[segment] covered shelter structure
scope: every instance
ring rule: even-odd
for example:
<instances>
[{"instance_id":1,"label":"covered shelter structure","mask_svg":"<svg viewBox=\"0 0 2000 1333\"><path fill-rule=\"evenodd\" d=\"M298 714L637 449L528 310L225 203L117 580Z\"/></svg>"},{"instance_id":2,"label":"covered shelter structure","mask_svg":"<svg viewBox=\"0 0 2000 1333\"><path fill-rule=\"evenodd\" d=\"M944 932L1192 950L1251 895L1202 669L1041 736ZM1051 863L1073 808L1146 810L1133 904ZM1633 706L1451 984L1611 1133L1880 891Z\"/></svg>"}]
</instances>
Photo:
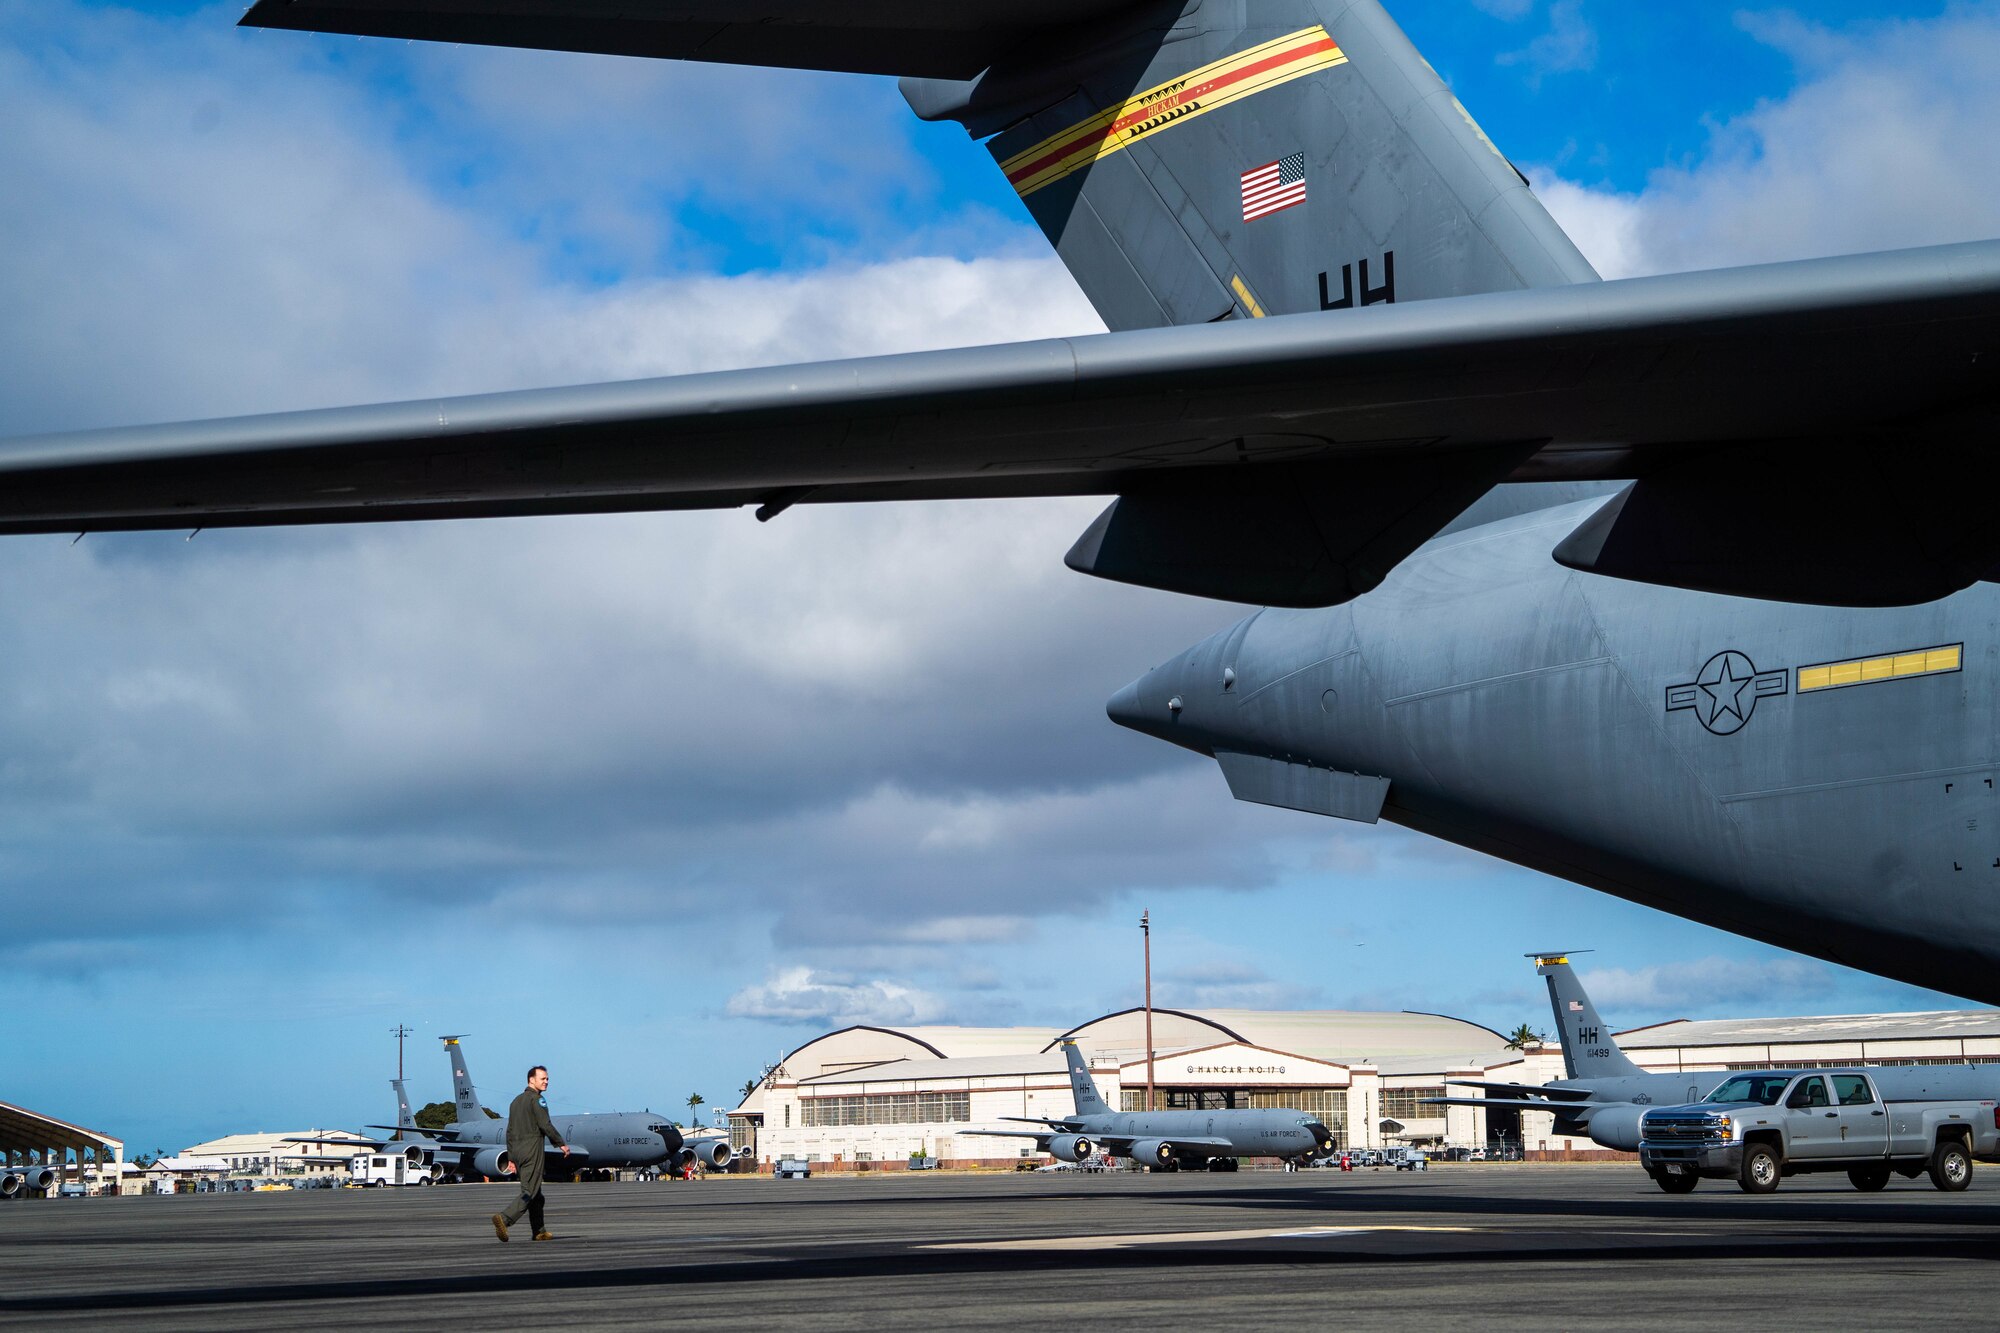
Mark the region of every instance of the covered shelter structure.
<instances>
[{"instance_id":1,"label":"covered shelter structure","mask_svg":"<svg viewBox=\"0 0 2000 1333\"><path fill-rule=\"evenodd\" d=\"M123 1140L22 1107L0 1102L0 1197L15 1197L48 1192L68 1178L81 1180L86 1173L115 1182L123 1176ZM54 1171L54 1179L45 1186L42 1182L43 1170Z\"/></svg>"}]
</instances>

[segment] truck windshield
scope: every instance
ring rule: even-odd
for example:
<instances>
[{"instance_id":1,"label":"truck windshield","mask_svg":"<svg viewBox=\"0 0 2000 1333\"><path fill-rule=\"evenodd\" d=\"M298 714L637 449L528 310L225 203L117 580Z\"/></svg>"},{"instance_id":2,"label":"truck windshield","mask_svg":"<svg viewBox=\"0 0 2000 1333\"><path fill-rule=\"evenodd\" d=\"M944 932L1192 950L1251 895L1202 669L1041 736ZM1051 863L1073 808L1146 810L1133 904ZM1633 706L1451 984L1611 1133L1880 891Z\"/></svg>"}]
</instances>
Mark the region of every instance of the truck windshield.
<instances>
[{"instance_id":1,"label":"truck windshield","mask_svg":"<svg viewBox=\"0 0 2000 1333\"><path fill-rule=\"evenodd\" d=\"M1704 1100L1714 1103L1736 1103L1753 1102L1768 1106L1776 1104L1791 1080L1789 1075L1741 1075L1725 1080Z\"/></svg>"}]
</instances>

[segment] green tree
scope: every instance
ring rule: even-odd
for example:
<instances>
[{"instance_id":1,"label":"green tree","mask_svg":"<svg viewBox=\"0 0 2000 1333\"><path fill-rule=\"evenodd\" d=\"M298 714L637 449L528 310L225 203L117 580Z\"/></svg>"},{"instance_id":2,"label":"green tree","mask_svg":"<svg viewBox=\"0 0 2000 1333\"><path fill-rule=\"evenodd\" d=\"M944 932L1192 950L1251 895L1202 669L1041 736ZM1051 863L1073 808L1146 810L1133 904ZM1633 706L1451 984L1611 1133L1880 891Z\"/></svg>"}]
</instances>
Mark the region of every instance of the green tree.
<instances>
[{"instance_id":1,"label":"green tree","mask_svg":"<svg viewBox=\"0 0 2000 1333\"><path fill-rule=\"evenodd\" d=\"M699 1092L689 1094L687 1102L690 1112L690 1119L692 1123L700 1124L698 1108L705 1103L705 1099Z\"/></svg>"},{"instance_id":2,"label":"green tree","mask_svg":"<svg viewBox=\"0 0 2000 1333\"><path fill-rule=\"evenodd\" d=\"M426 1105L415 1113L414 1118L416 1124L419 1128L435 1130L444 1128L456 1119L456 1108L454 1103L444 1102L434 1102Z\"/></svg>"},{"instance_id":3,"label":"green tree","mask_svg":"<svg viewBox=\"0 0 2000 1333\"><path fill-rule=\"evenodd\" d=\"M745 1082L741 1089L740 1098L746 1099L760 1086L762 1079L758 1077L752 1077Z\"/></svg>"},{"instance_id":4,"label":"green tree","mask_svg":"<svg viewBox=\"0 0 2000 1333\"><path fill-rule=\"evenodd\" d=\"M1531 1045L1541 1045L1547 1041L1546 1034L1537 1031L1531 1025L1523 1023L1511 1034L1506 1044L1509 1049L1524 1049Z\"/></svg>"}]
</instances>

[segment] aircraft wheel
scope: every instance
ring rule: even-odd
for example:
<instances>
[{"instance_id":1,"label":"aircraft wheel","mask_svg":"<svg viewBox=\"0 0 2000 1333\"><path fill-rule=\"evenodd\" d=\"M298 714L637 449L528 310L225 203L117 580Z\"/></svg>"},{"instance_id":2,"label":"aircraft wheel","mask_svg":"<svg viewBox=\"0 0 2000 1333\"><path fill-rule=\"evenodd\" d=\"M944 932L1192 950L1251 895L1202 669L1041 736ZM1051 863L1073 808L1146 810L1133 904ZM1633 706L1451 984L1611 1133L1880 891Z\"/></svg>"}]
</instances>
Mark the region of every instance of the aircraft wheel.
<instances>
[{"instance_id":1,"label":"aircraft wheel","mask_svg":"<svg viewBox=\"0 0 2000 1333\"><path fill-rule=\"evenodd\" d=\"M1684 1194L1692 1192L1699 1184L1699 1177L1691 1172L1680 1173L1676 1172L1660 1172L1653 1177L1662 1190L1670 1194Z\"/></svg>"},{"instance_id":2,"label":"aircraft wheel","mask_svg":"<svg viewBox=\"0 0 2000 1333\"><path fill-rule=\"evenodd\" d=\"M1885 1188L1891 1176L1891 1169L1886 1163L1878 1166L1855 1167L1848 1170L1847 1175L1856 1190L1867 1192L1879 1191Z\"/></svg>"},{"instance_id":3,"label":"aircraft wheel","mask_svg":"<svg viewBox=\"0 0 2000 1333\"><path fill-rule=\"evenodd\" d=\"M1964 1190L1969 1186L1973 1172L1973 1163L1962 1139L1953 1137L1940 1140L1930 1159L1929 1174L1933 1184L1941 1191L1955 1192Z\"/></svg>"},{"instance_id":4,"label":"aircraft wheel","mask_svg":"<svg viewBox=\"0 0 2000 1333\"><path fill-rule=\"evenodd\" d=\"M1767 1144L1753 1143L1745 1147L1739 1177L1739 1186L1744 1192L1760 1194L1773 1193L1778 1187L1782 1172L1776 1152Z\"/></svg>"}]
</instances>

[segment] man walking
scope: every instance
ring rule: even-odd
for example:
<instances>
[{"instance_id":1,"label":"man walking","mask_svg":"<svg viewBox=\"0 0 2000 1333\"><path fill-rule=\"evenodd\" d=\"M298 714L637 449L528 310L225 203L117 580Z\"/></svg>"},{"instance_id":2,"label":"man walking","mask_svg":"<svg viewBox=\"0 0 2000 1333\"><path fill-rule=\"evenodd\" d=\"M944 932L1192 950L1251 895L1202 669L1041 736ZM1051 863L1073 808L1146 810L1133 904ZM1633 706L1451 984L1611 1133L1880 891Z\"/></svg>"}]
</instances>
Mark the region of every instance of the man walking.
<instances>
[{"instance_id":1,"label":"man walking","mask_svg":"<svg viewBox=\"0 0 2000 1333\"><path fill-rule=\"evenodd\" d=\"M549 1119L544 1095L549 1084L547 1068L537 1065L528 1070L527 1087L510 1104L506 1137L507 1153L515 1167L520 1194L503 1212L494 1214L491 1219L499 1241L509 1240L509 1226L528 1213L535 1241L554 1239L545 1228L542 1187L544 1171L544 1139L555 1144L566 1158L571 1151Z\"/></svg>"}]
</instances>

